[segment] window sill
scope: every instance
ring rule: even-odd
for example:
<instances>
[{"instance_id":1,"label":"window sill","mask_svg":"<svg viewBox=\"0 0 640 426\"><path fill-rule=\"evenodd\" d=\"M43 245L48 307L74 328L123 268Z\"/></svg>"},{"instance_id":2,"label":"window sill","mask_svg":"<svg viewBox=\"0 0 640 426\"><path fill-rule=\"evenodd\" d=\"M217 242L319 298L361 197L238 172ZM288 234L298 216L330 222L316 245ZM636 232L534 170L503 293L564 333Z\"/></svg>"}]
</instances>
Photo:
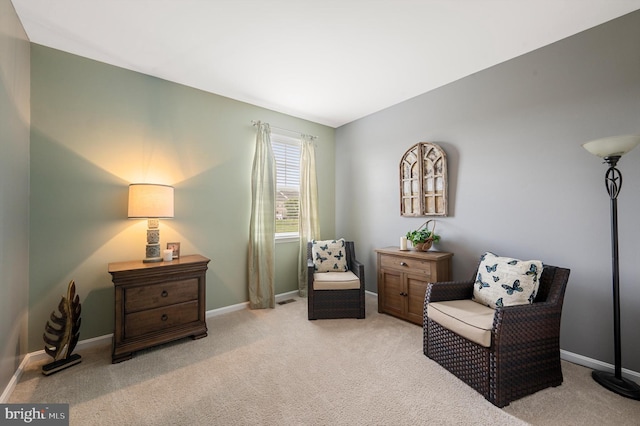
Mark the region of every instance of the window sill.
<instances>
[{"instance_id":1,"label":"window sill","mask_svg":"<svg viewBox=\"0 0 640 426\"><path fill-rule=\"evenodd\" d=\"M275 242L276 244L298 242L299 240L299 236L297 235L282 235L280 236L276 236L275 238Z\"/></svg>"}]
</instances>

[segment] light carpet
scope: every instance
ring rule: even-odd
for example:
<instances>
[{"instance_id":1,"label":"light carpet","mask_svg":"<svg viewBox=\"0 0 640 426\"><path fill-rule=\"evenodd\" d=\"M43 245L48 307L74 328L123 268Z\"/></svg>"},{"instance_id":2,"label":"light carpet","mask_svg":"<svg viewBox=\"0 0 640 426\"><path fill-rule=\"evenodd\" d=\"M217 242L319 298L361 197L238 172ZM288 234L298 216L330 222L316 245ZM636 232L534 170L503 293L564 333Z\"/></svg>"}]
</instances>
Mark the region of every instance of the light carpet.
<instances>
[{"instance_id":1,"label":"light carpet","mask_svg":"<svg viewBox=\"0 0 640 426\"><path fill-rule=\"evenodd\" d=\"M563 362L565 383L558 388L548 389L522 399L501 410L422 354L422 331L420 327L377 312L376 297L367 296L367 316L364 320L349 319L307 321L305 298L268 310L240 310L208 319L209 337L195 341L186 339L135 353L134 359L114 365L110 363L110 345L82 351L83 363L48 377L42 376L38 365L31 365L23 375L8 403L70 403L70 425L498 425L636 425L640 423L640 403L623 398L604 390L592 381L589 369Z\"/></svg>"}]
</instances>

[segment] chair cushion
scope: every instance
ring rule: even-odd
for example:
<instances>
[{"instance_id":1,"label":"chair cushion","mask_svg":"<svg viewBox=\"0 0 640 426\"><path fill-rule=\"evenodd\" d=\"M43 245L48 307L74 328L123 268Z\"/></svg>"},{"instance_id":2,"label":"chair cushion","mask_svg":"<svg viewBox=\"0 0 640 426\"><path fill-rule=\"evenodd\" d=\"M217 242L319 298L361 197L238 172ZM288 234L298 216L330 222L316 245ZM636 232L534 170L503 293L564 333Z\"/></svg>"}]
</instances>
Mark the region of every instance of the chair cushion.
<instances>
[{"instance_id":1,"label":"chair cushion","mask_svg":"<svg viewBox=\"0 0 640 426\"><path fill-rule=\"evenodd\" d=\"M346 272L331 272L315 273L313 285L314 290L337 290L360 289L360 280L351 270Z\"/></svg>"},{"instance_id":2,"label":"chair cushion","mask_svg":"<svg viewBox=\"0 0 640 426\"><path fill-rule=\"evenodd\" d=\"M538 260L529 260L525 261L507 257L500 257L490 252L486 252L482 257L477 273L473 293L473 300L477 302L495 309L496 307L520 305L533 303L538 290L539 278L543 270L543 263Z\"/></svg>"},{"instance_id":3,"label":"chair cushion","mask_svg":"<svg viewBox=\"0 0 640 426\"><path fill-rule=\"evenodd\" d=\"M315 272L346 272L348 269L346 255L345 241L342 237L341 239L333 240L312 241L312 254L314 265Z\"/></svg>"},{"instance_id":4,"label":"chair cushion","mask_svg":"<svg viewBox=\"0 0 640 426\"><path fill-rule=\"evenodd\" d=\"M437 302L432 302L428 304L427 312L428 318L432 319L445 328L459 335L484 347L491 347L491 332L494 318L495 310L489 307L484 306L469 299L462 300L457 300Z\"/></svg>"}]
</instances>

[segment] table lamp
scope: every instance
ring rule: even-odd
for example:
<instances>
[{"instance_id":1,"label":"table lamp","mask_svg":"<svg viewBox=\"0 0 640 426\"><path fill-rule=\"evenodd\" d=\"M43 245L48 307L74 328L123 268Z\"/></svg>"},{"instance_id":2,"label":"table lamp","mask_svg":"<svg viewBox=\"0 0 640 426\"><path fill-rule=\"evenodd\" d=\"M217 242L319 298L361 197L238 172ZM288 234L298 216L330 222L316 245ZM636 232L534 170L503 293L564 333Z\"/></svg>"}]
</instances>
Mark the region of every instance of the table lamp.
<instances>
[{"instance_id":1,"label":"table lamp","mask_svg":"<svg viewBox=\"0 0 640 426\"><path fill-rule=\"evenodd\" d=\"M163 260L161 253L159 241L159 218L174 218L174 189L172 186L156 184L129 184L128 213L128 218L143 218L148 219L147 239L146 250L146 258L142 261L146 263L153 262L159 262Z\"/></svg>"}]
</instances>

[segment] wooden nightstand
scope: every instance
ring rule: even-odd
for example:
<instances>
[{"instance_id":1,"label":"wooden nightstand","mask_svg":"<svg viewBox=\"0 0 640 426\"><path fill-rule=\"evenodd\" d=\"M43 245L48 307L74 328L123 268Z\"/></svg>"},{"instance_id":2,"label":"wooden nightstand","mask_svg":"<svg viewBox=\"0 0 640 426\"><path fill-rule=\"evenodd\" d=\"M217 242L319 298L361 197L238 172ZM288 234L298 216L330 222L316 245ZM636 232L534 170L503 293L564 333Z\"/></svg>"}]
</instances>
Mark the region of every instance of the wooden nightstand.
<instances>
[{"instance_id":1,"label":"wooden nightstand","mask_svg":"<svg viewBox=\"0 0 640 426\"><path fill-rule=\"evenodd\" d=\"M422 325L423 321L423 309L426 290L428 283L432 282L449 281L451 277L451 263L452 253L432 251L423 252L414 250L402 251L395 247L390 247L376 250L377 260L378 312L385 313Z\"/></svg>"},{"instance_id":2,"label":"wooden nightstand","mask_svg":"<svg viewBox=\"0 0 640 426\"><path fill-rule=\"evenodd\" d=\"M188 255L169 262L147 263L136 261L111 263L107 266L115 288L115 324L113 342L112 363L120 362L131 358L134 351L189 336L196 339L208 336L205 318L206 290L206 273L210 259L197 255Z\"/></svg>"}]
</instances>

